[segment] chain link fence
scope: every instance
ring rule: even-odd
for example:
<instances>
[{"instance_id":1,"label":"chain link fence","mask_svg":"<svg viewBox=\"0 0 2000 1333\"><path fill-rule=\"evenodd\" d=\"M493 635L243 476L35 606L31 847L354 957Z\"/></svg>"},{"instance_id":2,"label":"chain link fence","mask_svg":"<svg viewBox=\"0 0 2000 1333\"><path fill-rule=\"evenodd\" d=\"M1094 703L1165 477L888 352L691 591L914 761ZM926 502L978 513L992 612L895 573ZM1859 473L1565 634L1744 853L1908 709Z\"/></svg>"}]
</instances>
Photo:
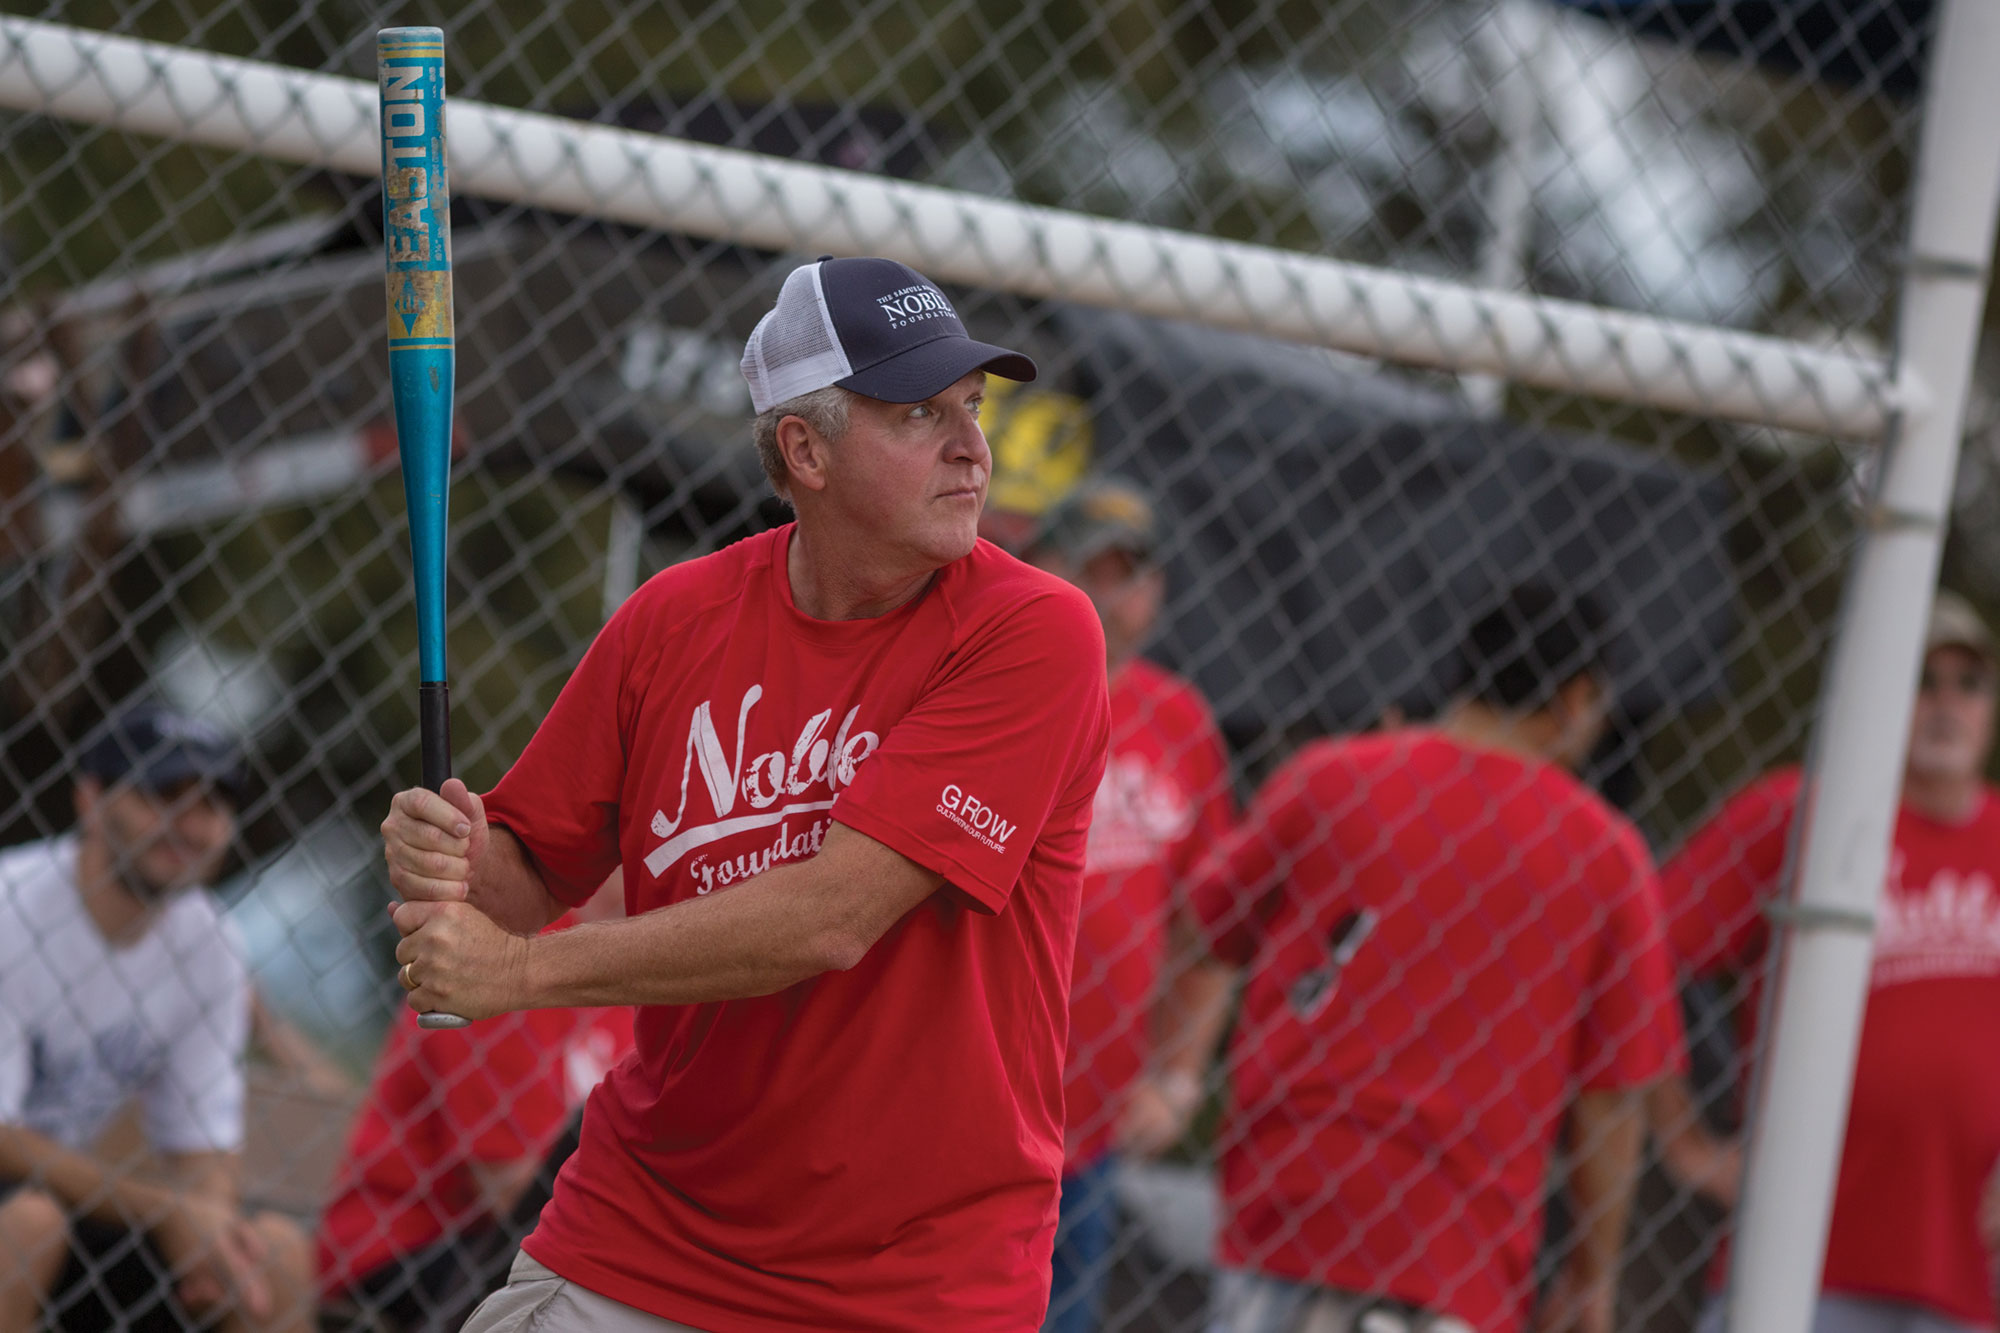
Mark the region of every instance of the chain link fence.
<instances>
[{"instance_id":1,"label":"chain link fence","mask_svg":"<svg viewBox=\"0 0 2000 1333\"><path fill-rule=\"evenodd\" d=\"M977 251L985 207L1024 206L1041 248L931 255L974 335L1030 350L1043 378L991 398L992 536L1019 544L1080 480L1129 478L1157 512L1165 595L1144 652L1207 700L1215 740L1135 704L1113 749L1155 750L1099 811L1163 856L1209 798L1236 808L1315 739L1438 720L1468 688L1465 636L1508 586L1536 580L1605 612L1611 723L1582 770L1664 858L1742 782L1802 757L1881 423L1897 405L1879 368L1891 344L1932 15L1919 0L1756 6L1532 0L1125 0L1094 6L907 0L650 5L616 0L481 0L464 6L204 0L12 3L0 7L74 43L100 33L359 81L371 107L375 29L416 21L444 27L456 129L477 102L827 168L954 210ZM560 1130L585 1028L510 1034L427 1057L401 1027L376 823L416 771L415 618L381 332L380 186L339 158L96 123L60 103L109 57L52 72L17 26L1 53L0 302L0 845L63 838L76 822L77 756L132 699L159 698L239 738L251 770L218 894L261 996L248 1097L246 1196L320 1231L331 1270L398 1262L409 1199L373 1194L379 1222L329 1220L378 1166L410 1195L463 1187L462 1165L541 1156ZM749 448L738 357L789 268L866 230L866 184L821 219L772 186L746 206L718 167L659 205L728 214L715 228L640 225L627 210L483 196L454 162L459 385L449 602L459 773L481 789L517 755L605 616L648 574L784 521ZM1099 1328L1201 1329L1214 1278L1217 1162L1243 1141L1231 1086L1260 1055L1252 1025L1200 1072L1200 1113L1164 1152L1109 1158ZM1074 1140L1115 1142L1159 1028L1172 890L1086 923L1076 1002L1098 1016L1073 1053ZM1727 1217L1686 1178L1649 1167L1622 1245L1619 1328L1692 1329ZM1526 1309L1592 1230L1565 1202L1560 1098L1532 1141L1482 1144L1477 1103L1404 1186L1472 1148L1553 1159L1546 1189L1506 1222L1536 1258L1505 1295ZM1718 1136L1733 1132L1749 1053L1735 1040L1743 983L1683 991L1697 1115ZM1995 401L1977 394L1946 581L1998 604ZM1139 255L1123 287L1063 282L1058 259L1067 212L1137 224L1133 244L1230 242L1201 272ZM1307 275L1346 302L1312 348L1251 289L1270 255L1338 263ZM349 1323L418 1327L442 1307L392 1309L353 1288L330 1303ZM428 1060L437 1095L393 1104L381 1092ZM1378 1274L1389 1293L1437 1238L1419 1235ZM1223 775L1154 789L1220 743ZM123 1122L101 1150L137 1165L145 1138ZM436 1209L453 1228L494 1210L468 1196ZM1328 1197L1362 1173L1317 1161ZM1542 960L1566 945L1526 934L1510 945ZM1437 1053L1446 1089L1469 1050ZM1081 241L1115 278L1121 251ZM1398 1002L1394 975L1359 1011Z\"/></svg>"}]
</instances>

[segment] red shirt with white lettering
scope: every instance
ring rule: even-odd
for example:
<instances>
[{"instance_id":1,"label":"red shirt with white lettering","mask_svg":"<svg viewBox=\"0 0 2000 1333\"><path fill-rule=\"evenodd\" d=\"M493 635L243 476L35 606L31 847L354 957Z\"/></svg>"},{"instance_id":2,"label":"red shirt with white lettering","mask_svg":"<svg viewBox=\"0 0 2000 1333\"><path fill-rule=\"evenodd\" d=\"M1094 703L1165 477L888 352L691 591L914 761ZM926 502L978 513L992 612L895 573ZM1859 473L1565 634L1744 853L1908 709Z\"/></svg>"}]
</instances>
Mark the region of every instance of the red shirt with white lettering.
<instances>
[{"instance_id":1,"label":"red shirt with white lettering","mask_svg":"<svg viewBox=\"0 0 2000 1333\"><path fill-rule=\"evenodd\" d=\"M789 526L661 573L612 616L487 810L522 839L558 897L579 902L621 861L631 915L728 888L776 864L810 858L835 820L944 875L946 886L898 922L851 971L825 973L767 998L640 1010L638 1058L618 1068L587 1104L581 1142L525 1250L558 1273L622 1303L716 1333L793 1329L1033 1329L1046 1303L1062 1148L1062 1058L1085 840L1108 733L1102 628L1081 592L986 545L940 570L922 596L881 618L825 623L795 609L786 570Z\"/></svg>"},{"instance_id":2,"label":"red shirt with white lettering","mask_svg":"<svg viewBox=\"0 0 2000 1333\"><path fill-rule=\"evenodd\" d=\"M1194 902L1219 957L1253 965L1231 1053L1232 1104L1223 1134L1221 1262L1295 1280L1393 1297L1497 1333L1520 1329L1533 1295L1533 1259L1542 1234L1544 1180L1567 1106L1580 1090L1637 1088L1677 1067L1684 1045L1650 858L1633 827L1564 771L1522 756L1472 748L1439 732L1411 730L1308 745L1268 781L1240 830L1194 888Z\"/></svg>"},{"instance_id":3,"label":"red shirt with white lettering","mask_svg":"<svg viewBox=\"0 0 2000 1333\"><path fill-rule=\"evenodd\" d=\"M1082 914L1073 976L1066 1090L1069 1171L1090 1163L1111 1148L1129 1089L1145 1067L1151 1047L1151 1012L1167 949L1166 923L1171 897L1182 890L1197 861L1227 835L1233 815L1225 752L1209 708L1192 685L1151 663L1137 658L1122 667L1110 683L1111 741L1106 771L1097 793L1086 855Z\"/></svg>"},{"instance_id":4,"label":"red shirt with white lettering","mask_svg":"<svg viewBox=\"0 0 2000 1333\"><path fill-rule=\"evenodd\" d=\"M1946 824L1905 807L1899 813L1875 937L1874 954L1823 1276L1829 1292L1916 1305L1982 1329L1995 1326L1990 1261L1976 1229L1981 1191L2000 1160L2000 854L2000 796L1989 790L1963 824ZM1673 945L1682 966L1695 973L1738 972L1760 980L1770 937L1762 907L1778 890L1802 777L1794 768L1768 775L1738 793L1694 835L1662 873ZM1755 993L1742 1004L1744 1050L1754 1049Z\"/></svg>"},{"instance_id":5,"label":"red shirt with white lettering","mask_svg":"<svg viewBox=\"0 0 2000 1333\"><path fill-rule=\"evenodd\" d=\"M629 1008L535 1010L475 1023L468 1029L424 1032L414 1012L404 1010L379 1053L366 1102L358 1115L317 1236L317 1266L324 1291L342 1292L392 1260L410 1256L486 1217L473 1167L540 1159L602 1074L632 1049L633 1014Z\"/></svg>"}]
</instances>

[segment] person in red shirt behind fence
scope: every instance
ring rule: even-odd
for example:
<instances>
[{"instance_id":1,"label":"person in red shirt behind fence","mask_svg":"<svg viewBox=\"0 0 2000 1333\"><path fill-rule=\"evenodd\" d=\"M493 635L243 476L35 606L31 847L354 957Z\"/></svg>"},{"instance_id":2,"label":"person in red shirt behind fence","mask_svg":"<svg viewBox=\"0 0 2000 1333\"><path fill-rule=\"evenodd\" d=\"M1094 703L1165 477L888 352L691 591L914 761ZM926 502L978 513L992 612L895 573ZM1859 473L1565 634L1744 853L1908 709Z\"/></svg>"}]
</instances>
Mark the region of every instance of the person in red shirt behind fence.
<instances>
[{"instance_id":1,"label":"person in red shirt behind fence","mask_svg":"<svg viewBox=\"0 0 2000 1333\"><path fill-rule=\"evenodd\" d=\"M529 1186L570 1114L602 1077L632 1049L633 1015L629 1008L537 1010L503 1016L462 1030L424 1032L414 1012L403 1010L380 1054L321 1222L316 1253L323 1298L354 1308L392 1328L410 1330L448 1325L451 1308L498 1281L520 1238L502 1225ZM604 919L619 914L623 878L614 874L574 920ZM568 916L551 929L574 924Z\"/></svg>"},{"instance_id":2,"label":"person in red shirt behind fence","mask_svg":"<svg viewBox=\"0 0 2000 1333\"><path fill-rule=\"evenodd\" d=\"M1137 655L1161 612L1165 589L1156 516L1146 497L1128 482L1108 477L1081 483L1046 515L1024 558L1074 583L1089 595L1104 626L1110 684L1111 740L1087 845L1082 908L1072 985L1065 1088L1067 1131L1061 1214L1054 1254L1048 1329L1053 1333L1088 1333L1096 1327L1114 1239L1113 1150L1155 1155L1179 1140L1202 1097L1201 1067L1222 1023L1229 973L1215 964L1182 968L1174 986L1161 993L1170 917L1198 858L1228 834L1234 815L1225 750L1210 710L1193 685Z\"/></svg>"},{"instance_id":3,"label":"person in red shirt behind fence","mask_svg":"<svg viewBox=\"0 0 2000 1333\"><path fill-rule=\"evenodd\" d=\"M1907 751L1901 803L1875 936L1872 969L1813 1333L1966 1333L1994 1329L1993 1248L2000 1238L2000 1066L2000 793L1982 779L1994 738L1997 673L1995 639L1974 609L1954 593L1937 593ZM1682 968L1696 975L1732 974L1752 979L1741 1004L1743 1049L1753 1049L1761 979L1771 940L1763 908L1779 893L1802 774L1789 768L1762 777L1729 799L1668 863L1662 876L1672 944ZM1704 1331L1722 1328L1719 1299L1704 1318ZM1982 1237L1982 1191L1993 1213L1991 1237Z\"/></svg>"},{"instance_id":4,"label":"person in red shirt behind fence","mask_svg":"<svg viewBox=\"0 0 2000 1333\"><path fill-rule=\"evenodd\" d=\"M1192 900L1217 957L1250 970L1229 1059L1233 1099L1220 1139L1223 1210L1212 1333L1359 1333L1385 1325L1421 1333L1515 1333L1530 1315L1548 1169L1567 1114L1573 1163L1567 1184L1579 1234L1543 1311L1541 1328L1611 1333L1616 1265L1644 1138L1642 1091L1685 1058L1652 861L1635 829L1571 775L1603 733L1610 686L1600 667L1605 631L1594 607L1527 584L1474 626L1468 644L1471 686L1434 729L1405 729L1309 744L1267 781L1240 829L1201 875Z\"/></svg>"},{"instance_id":5,"label":"person in red shirt behind fence","mask_svg":"<svg viewBox=\"0 0 2000 1333\"><path fill-rule=\"evenodd\" d=\"M1062 1063L1085 845L1108 738L1104 634L1084 594L976 538L992 460L978 423L987 369L1023 381L1036 373L1028 358L969 338L944 292L888 259L827 259L793 270L744 352L760 461L797 520L660 573L610 617L515 765L483 800L460 785L398 793L384 831L411 1005L473 1017L553 1005L638 1003L637 1050L588 1099L579 1141L503 1289L477 1310L467 1328L775 1333L798 1328L1023 1333L1044 1316L1063 1151ZM623 863L630 918L531 935Z\"/></svg>"}]
</instances>

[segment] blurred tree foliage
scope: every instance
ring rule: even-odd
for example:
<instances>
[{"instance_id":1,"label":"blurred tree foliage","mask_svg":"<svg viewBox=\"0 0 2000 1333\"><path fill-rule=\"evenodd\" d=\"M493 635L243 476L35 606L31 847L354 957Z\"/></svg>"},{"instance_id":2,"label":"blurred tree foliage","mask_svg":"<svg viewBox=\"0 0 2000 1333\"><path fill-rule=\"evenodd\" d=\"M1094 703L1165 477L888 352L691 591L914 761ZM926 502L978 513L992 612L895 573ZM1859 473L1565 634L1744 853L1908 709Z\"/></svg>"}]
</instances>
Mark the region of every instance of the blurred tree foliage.
<instances>
[{"instance_id":1,"label":"blurred tree foliage","mask_svg":"<svg viewBox=\"0 0 2000 1333\"><path fill-rule=\"evenodd\" d=\"M866 105L895 112L926 173L950 177L970 145L998 160L1002 187L1027 198L1188 224L1186 199L1199 202L1205 231L1424 269L1464 272L1477 263L1480 231L1400 179L1371 199L1365 225L1339 232L1305 205L1314 177L1293 158L1260 184L1237 172L1232 110L1210 96L1221 82L1297 70L1310 97L1366 85L1398 108L1380 132L1408 133L1421 150L1401 174L1436 181L1457 201L1497 146L1482 92L1450 93L1457 66L1425 78L1420 32L1392 1L1328 5L1319 0L1228 0L1176 6L1136 0L1080 5L1047 0L695 0L649 5L607 0L362 3L358 0L0 0L0 10L303 68L370 76L377 27L433 23L447 30L453 96L607 120L652 123L696 104L725 107L742 133L798 104ZM414 639L399 534L383 534L362 505L336 512L279 510L233 530L219 549L197 549L214 534L167 537L129 563L129 606L147 609L142 641L178 618L274 656L301 696L269 780L296 784L304 806L382 792L412 765L411 694L395 676ZM1661 730L1649 747L1672 827L1801 731L1853 529L1840 498L1852 484L1850 455L1824 442L1787 440L1556 396L1512 393L1512 416L1659 448L1724 481L1745 502L1734 539L1748 624L1730 718L1689 718ZM9 116L0 167L0 234L15 294L37 298L290 220L362 208L348 184L244 155L194 149L42 119ZM1815 319L1885 340L1893 312L1886 297L1907 174L1907 109L1874 97L1748 75L1729 84L1741 104L1696 110L1742 128L1747 154L1771 167L1763 200L1735 229L1776 275L1756 324L1811 334ZM538 715L596 622L600 533L602 494L470 475L459 509L492 517L457 534L454 597L486 608L453 632L463 765L474 782L490 780L524 739L517 692L532 692ZM1832 178L1860 197L1852 263L1868 271L1836 300L1807 263ZM1051 131L1058 114L1125 126L1079 179L1076 146ZM1148 143L1194 154L1168 186L1123 173ZM300 635L282 635L305 584L335 571L345 581ZM1569 239L1544 216L1542 288L1586 281L1562 267ZM1490 6L1465 0L1439 12L1468 26ZM1658 95L1674 95L1674 70L1661 68ZM512 570L491 583L467 571Z\"/></svg>"}]
</instances>

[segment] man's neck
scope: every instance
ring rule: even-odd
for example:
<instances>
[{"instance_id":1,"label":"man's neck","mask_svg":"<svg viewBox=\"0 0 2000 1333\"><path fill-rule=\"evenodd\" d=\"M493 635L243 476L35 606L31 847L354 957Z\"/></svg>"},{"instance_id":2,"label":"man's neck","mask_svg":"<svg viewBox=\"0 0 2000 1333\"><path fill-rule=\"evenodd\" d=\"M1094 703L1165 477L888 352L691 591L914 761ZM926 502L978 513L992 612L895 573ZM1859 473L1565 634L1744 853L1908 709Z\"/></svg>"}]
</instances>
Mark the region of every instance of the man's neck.
<instances>
[{"instance_id":1,"label":"man's neck","mask_svg":"<svg viewBox=\"0 0 2000 1333\"><path fill-rule=\"evenodd\" d=\"M1906 770L1901 799L1905 806L1926 817L1947 824L1965 823L1978 811L1983 795L1983 784L1978 775L1927 775Z\"/></svg>"},{"instance_id":2,"label":"man's neck","mask_svg":"<svg viewBox=\"0 0 2000 1333\"><path fill-rule=\"evenodd\" d=\"M1439 730L1473 748L1504 751L1547 762L1554 724L1543 713L1521 714L1510 713L1473 700L1462 700L1447 709L1439 720Z\"/></svg>"},{"instance_id":3,"label":"man's neck","mask_svg":"<svg viewBox=\"0 0 2000 1333\"><path fill-rule=\"evenodd\" d=\"M873 568L854 551L843 551L822 536L809 538L802 525L794 525L787 552L787 575L794 605L803 614L818 620L839 621L875 618L889 613L922 594L936 574L936 569L914 570Z\"/></svg>"},{"instance_id":4,"label":"man's neck","mask_svg":"<svg viewBox=\"0 0 2000 1333\"><path fill-rule=\"evenodd\" d=\"M113 945L130 943L143 936L153 917L152 907L129 891L117 875L109 850L101 840L85 834L78 839L76 887L85 909L102 937Z\"/></svg>"}]
</instances>

